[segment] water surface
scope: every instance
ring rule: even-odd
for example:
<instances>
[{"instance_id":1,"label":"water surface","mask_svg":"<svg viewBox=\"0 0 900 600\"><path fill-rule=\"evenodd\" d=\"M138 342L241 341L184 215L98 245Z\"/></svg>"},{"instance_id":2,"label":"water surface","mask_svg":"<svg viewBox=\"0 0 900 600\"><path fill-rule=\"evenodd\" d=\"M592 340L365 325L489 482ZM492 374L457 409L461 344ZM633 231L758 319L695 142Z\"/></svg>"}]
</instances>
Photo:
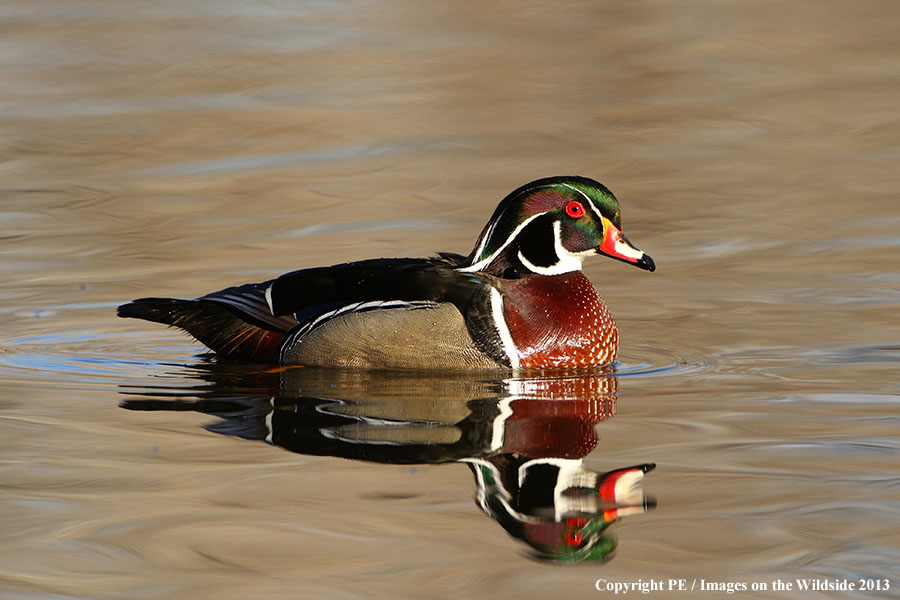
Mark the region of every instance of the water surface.
<instances>
[{"instance_id":1,"label":"water surface","mask_svg":"<svg viewBox=\"0 0 900 600\"><path fill-rule=\"evenodd\" d=\"M900 236L899 15L893 2L607 3L472 3L437 5L396 2L164 3L40 2L0 8L0 505L0 596L12 598L147 598L594 597L595 582L682 578L748 583L799 578L888 579L897 596L900 558L900 379ZM617 374L554 380L429 378L217 369L187 337L153 324L114 319L115 305L139 296L191 296L299 268L365 258L468 251L499 198L526 181L555 174L580 174L604 181L622 201L624 231L658 263L653 275L600 257L585 267L617 318L623 343ZM547 464L598 475L655 463L630 496L578 509L596 526L589 533L544 499L525 507L531 492L495 485L525 463L547 475ZM767 592L764 597L817 597L814 593ZM596 498L576 489L565 502Z\"/></svg>"}]
</instances>

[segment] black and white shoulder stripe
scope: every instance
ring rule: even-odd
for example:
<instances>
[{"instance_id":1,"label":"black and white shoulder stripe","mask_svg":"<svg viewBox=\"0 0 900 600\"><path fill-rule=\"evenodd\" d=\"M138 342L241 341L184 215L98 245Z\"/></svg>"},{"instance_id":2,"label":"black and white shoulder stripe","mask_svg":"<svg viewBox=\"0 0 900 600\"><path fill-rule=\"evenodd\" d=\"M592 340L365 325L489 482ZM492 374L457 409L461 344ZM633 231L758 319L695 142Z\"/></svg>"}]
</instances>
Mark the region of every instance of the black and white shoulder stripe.
<instances>
[{"instance_id":1,"label":"black and white shoulder stripe","mask_svg":"<svg viewBox=\"0 0 900 600\"><path fill-rule=\"evenodd\" d=\"M252 322L265 328L277 331L288 331L298 324L297 319L291 315L277 317L273 315L266 297L266 292L270 286L269 282L232 287L197 298L202 301L209 301L228 306L234 309L243 317Z\"/></svg>"},{"instance_id":2,"label":"black and white shoulder stripe","mask_svg":"<svg viewBox=\"0 0 900 600\"><path fill-rule=\"evenodd\" d=\"M376 310L386 310L399 309L414 310L438 307L439 303L431 301L374 300L376 301L364 301L347 304L320 314L300 324L292 330L281 346L283 351L295 345L299 339L331 321L347 314L368 312Z\"/></svg>"}]
</instances>

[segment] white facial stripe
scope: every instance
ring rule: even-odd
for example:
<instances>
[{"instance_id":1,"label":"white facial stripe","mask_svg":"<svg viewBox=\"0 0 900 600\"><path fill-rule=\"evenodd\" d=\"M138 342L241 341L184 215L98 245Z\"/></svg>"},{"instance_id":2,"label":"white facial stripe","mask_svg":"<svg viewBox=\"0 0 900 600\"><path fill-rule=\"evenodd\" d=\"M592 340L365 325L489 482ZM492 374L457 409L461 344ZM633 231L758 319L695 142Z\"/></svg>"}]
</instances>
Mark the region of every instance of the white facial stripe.
<instances>
[{"instance_id":1,"label":"white facial stripe","mask_svg":"<svg viewBox=\"0 0 900 600\"><path fill-rule=\"evenodd\" d=\"M533 264L524 257L520 250L518 254L518 258L526 268L535 273L543 275L557 275L569 272L581 270L583 261L585 257L595 253L594 248L578 253L569 252L562 244L561 239L561 222L556 220L553 224L554 232L554 249L559 260L555 264L548 267L542 267Z\"/></svg>"},{"instance_id":2,"label":"white facial stripe","mask_svg":"<svg viewBox=\"0 0 900 600\"><path fill-rule=\"evenodd\" d=\"M510 366L514 369L518 369L520 365L519 357L517 348L513 340L503 313L503 300L499 291L495 288L491 288L491 307L493 319L505 351L510 361Z\"/></svg>"},{"instance_id":3,"label":"white facial stripe","mask_svg":"<svg viewBox=\"0 0 900 600\"><path fill-rule=\"evenodd\" d=\"M517 227L497 250L484 259L470 266L457 269L462 272L474 272L479 271L491 263L499 253L503 251L524 228L530 222L540 216L547 213L543 212L532 216L525 220ZM487 236L485 237L485 244L487 240Z\"/></svg>"},{"instance_id":4,"label":"white facial stripe","mask_svg":"<svg viewBox=\"0 0 900 600\"><path fill-rule=\"evenodd\" d=\"M585 198L586 202L592 211L596 214L598 218L603 218L603 215L599 211L590 197L581 190L571 185L565 183L561 183L562 186L570 189L578 193Z\"/></svg>"},{"instance_id":5,"label":"white facial stripe","mask_svg":"<svg viewBox=\"0 0 900 600\"><path fill-rule=\"evenodd\" d=\"M486 245L492 234L495 227L496 227L497 222L496 220L492 223L491 223L479 245L474 255L475 256L479 256L483 251Z\"/></svg>"}]
</instances>

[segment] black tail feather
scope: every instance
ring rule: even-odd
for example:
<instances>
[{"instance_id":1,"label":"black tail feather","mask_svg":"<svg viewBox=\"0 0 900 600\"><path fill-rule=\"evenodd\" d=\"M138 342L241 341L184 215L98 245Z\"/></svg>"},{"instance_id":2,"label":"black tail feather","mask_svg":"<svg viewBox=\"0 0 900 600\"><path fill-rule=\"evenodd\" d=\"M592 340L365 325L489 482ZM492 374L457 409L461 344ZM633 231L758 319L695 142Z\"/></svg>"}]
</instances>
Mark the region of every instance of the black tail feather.
<instances>
[{"instance_id":1,"label":"black tail feather","mask_svg":"<svg viewBox=\"0 0 900 600\"><path fill-rule=\"evenodd\" d=\"M117 307L118 317L143 319L179 328L187 332L214 351L220 358L267 363L277 362L280 346L284 338L284 332L269 330L243 320L237 311L221 303L202 300L190 300L163 298L142 298Z\"/></svg>"}]
</instances>

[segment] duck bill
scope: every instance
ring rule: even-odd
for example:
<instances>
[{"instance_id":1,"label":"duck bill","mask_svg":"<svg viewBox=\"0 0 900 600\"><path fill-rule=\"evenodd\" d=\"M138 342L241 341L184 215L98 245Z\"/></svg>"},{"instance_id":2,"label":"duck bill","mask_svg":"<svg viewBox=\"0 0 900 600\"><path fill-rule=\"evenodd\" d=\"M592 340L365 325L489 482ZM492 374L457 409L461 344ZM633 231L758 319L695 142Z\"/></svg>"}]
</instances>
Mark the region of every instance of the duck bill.
<instances>
[{"instance_id":1,"label":"duck bill","mask_svg":"<svg viewBox=\"0 0 900 600\"><path fill-rule=\"evenodd\" d=\"M604 225L606 225L605 235L602 243L597 248L597 252L608 256L637 266L643 269L651 272L655 270L655 263L651 257L637 248L625 237L624 233L617 228L610 222L604 219Z\"/></svg>"}]
</instances>

